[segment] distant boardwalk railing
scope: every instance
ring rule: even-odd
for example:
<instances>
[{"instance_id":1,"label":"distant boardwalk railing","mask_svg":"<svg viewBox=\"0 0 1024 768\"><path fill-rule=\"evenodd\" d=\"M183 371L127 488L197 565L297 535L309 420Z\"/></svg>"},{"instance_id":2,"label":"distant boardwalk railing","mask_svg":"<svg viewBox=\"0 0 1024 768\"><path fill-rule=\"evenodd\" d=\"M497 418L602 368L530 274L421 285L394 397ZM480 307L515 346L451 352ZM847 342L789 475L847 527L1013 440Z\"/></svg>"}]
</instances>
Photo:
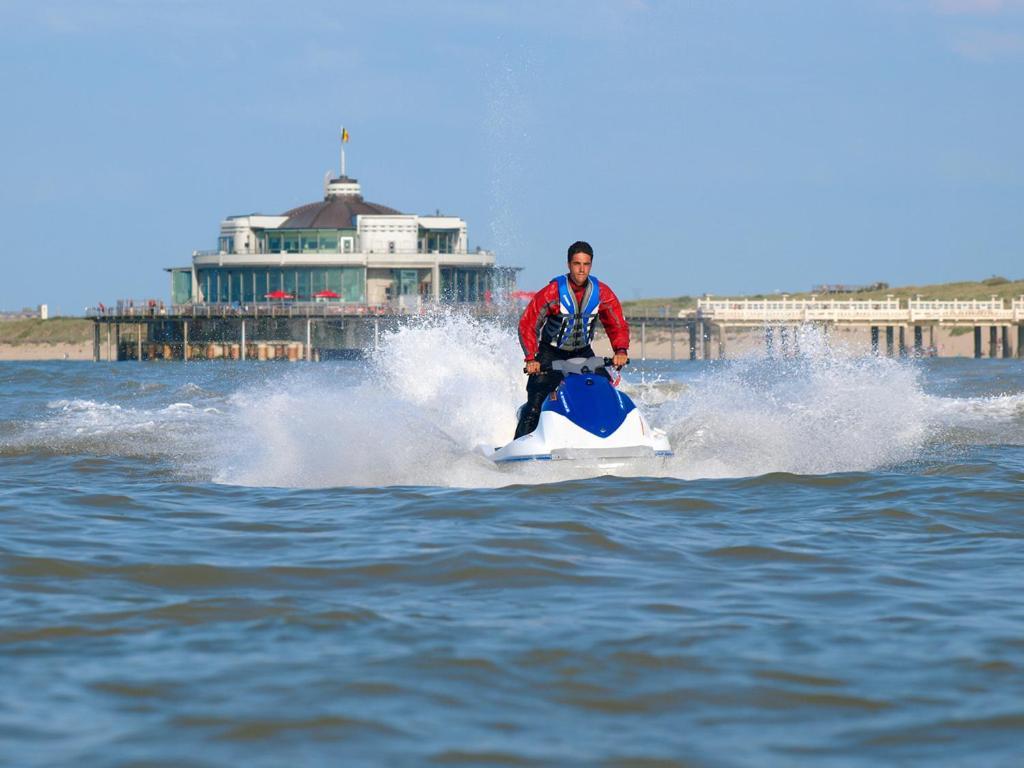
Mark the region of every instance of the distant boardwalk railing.
<instances>
[{"instance_id":1,"label":"distant boardwalk railing","mask_svg":"<svg viewBox=\"0 0 1024 768\"><path fill-rule=\"evenodd\" d=\"M981 324L1024 323L1024 295L1010 302L994 297L987 300L934 300L910 299L905 302L891 297L881 300L793 299L786 297L775 299L698 299L696 313L685 310L678 314L685 319L695 315L717 324L742 325L766 325L823 322L875 325L927 323L974 323Z\"/></svg>"}]
</instances>

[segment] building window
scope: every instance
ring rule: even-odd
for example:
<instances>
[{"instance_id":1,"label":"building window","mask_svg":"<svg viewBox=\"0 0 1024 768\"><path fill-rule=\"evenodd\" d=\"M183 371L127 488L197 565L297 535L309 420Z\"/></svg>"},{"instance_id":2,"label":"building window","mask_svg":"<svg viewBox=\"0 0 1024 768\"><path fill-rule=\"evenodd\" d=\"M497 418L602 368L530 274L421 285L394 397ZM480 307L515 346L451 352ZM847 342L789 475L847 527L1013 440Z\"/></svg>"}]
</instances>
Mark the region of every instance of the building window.
<instances>
[{"instance_id":1,"label":"building window","mask_svg":"<svg viewBox=\"0 0 1024 768\"><path fill-rule=\"evenodd\" d=\"M181 270L174 270L172 273L172 304L184 304L192 301L192 276L191 271Z\"/></svg>"},{"instance_id":2,"label":"building window","mask_svg":"<svg viewBox=\"0 0 1024 768\"><path fill-rule=\"evenodd\" d=\"M427 252L450 253L454 253L456 244L458 240L458 234L455 232L441 231L427 231L425 239L426 247Z\"/></svg>"},{"instance_id":3,"label":"building window","mask_svg":"<svg viewBox=\"0 0 1024 768\"><path fill-rule=\"evenodd\" d=\"M327 278L327 274L326 270L320 269L315 269L311 271L311 287L310 285L311 294L315 297L316 294L326 290Z\"/></svg>"},{"instance_id":4,"label":"building window","mask_svg":"<svg viewBox=\"0 0 1024 768\"><path fill-rule=\"evenodd\" d=\"M392 254L395 253L395 241L389 241L388 244L388 253Z\"/></svg>"}]
</instances>

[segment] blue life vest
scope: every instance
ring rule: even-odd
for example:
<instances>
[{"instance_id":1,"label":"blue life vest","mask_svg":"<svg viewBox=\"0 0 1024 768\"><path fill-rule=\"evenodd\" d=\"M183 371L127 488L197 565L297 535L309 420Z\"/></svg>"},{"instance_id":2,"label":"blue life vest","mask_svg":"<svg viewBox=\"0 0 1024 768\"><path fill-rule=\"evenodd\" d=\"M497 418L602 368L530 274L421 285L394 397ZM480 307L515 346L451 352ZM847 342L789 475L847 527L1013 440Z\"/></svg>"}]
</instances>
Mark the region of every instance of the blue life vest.
<instances>
[{"instance_id":1,"label":"blue life vest","mask_svg":"<svg viewBox=\"0 0 1024 768\"><path fill-rule=\"evenodd\" d=\"M600 284L595 277L588 277L588 284L578 305L567 275L563 274L553 279L558 285L560 315L548 315L543 329L542 336L544 342L563 350L576 350L589 346L593 339L600 306Z\"/></svg>"}]
</instances>

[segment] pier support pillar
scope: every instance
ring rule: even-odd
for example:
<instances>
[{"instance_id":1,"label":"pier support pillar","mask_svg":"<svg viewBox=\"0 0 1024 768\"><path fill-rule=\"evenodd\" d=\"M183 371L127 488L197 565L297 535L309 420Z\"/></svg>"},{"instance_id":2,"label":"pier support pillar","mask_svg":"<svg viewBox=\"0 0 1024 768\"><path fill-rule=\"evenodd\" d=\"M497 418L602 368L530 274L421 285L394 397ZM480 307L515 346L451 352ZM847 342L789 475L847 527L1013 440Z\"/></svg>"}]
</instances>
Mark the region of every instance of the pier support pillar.
<instances>
[{"instance_id":1,"label":"pier support pillar","mask_svg":"<svg viewBox=\"0 0 1024 768\"><path fill-rule=\"evenodd\" d=\"M766 355L769 358L774 357L774 330L772 326L766 326L764 329L764 335Z\"/></svg>"},{"instance_id":2,"label":"pier support pillar","mask_svg":"<svg viewBox=\"0 0 1024 768\"><path fill-rule=\"evenodd\" d=\"M894 330L893 326L886 326L886 354L889 358L894 356Z\"/></svg>"},{"instance_id":3,"label":"pier support pillar","mask_svg":"<svg viewBox=\"0 0 1024 768\"><path fill-rule=\"evenodd\" d=\"M706 323L702 322L701 327L702 331L701 335L702 345L702 358L705 360L711 360L711 338L712 328Z\"/></svg>"},{"instance_id":4,"label":"pier support pillar","mask_svg":"<svg viewBox=\"0 0 1024 768\"><path fill-rule=\"evenodd\" d=\"M919 325L914 325L914 332L913 353L915 357L921 357L923 354L923 328Z\"/></svg>"},{"instance_id":5,"label":"pier support pillar","mask_svg":"<svg viewBox=\"0 0 1024 768\"><path fill-rule=\"evenodd\" d=\"M641 360L646 360L646 323L641 321L641 335L640 342Z\"/></svg>"},{"instance_id":6,"label":"pier support pillar","mask_svg":"<svg viewBox=\"0 0 1024 768\"><path fill-rule=\"evenodd\" d=\"M100 361L100 328L99 323L94 321L93 359L95 363Z\"/></svg>"},{"instance_id":7,"label":"pier support pillar","mask_svg":"<svg viewBox=\"0 0 1024 768\"><path fill-rule=\"evenodd\" d=\"M310 363L312 359L311 344L311 332L312 320L307 317L306 324L306 335L305 356L305 360Z\"/></svg>"},{"instance_id":8,"label":"pier support pillar","mask_svg":"<svg viewBox=\"0 0 1024 768\"><path fill-rule=\"evenodd\" d=\"M106 324L106 358L109 363L112 359L111 352L111 329L109 320Z\"/></svg>"},{"instance_id":9,"label":"pier support pillar","mask_svg":"<svg viewBox=\"0 0 1024 768\"><path fill-rule=\"evenodd\" d=\"M1005 325L1001 327L1002 357L1005 358L1012 358L1011 342L1010 338L1009 327Z\"/></svg>"},{"instance_id":10,"label":"pier support pillar","mask_svg":"<svg viewBox=\"0 0 1024 768\"><path fill-rule=\"evenodd\" d=\"M182 357L183 361L189 361L189 325L188 321L183 321L183 348Z\"/></svg>"},{"instance_id":11,"label":"pier support pillar","mask_svg":"<svg viewBox=\"0 0 1024 768\"><path fill-rule=\"evenodd\" d=\"M246 337L246 321L243 317L241 321L240 336L240 359L244 362L247 358L246 348L247 344Z\"/></svg>"},{"instance_id":12,"label":"pier support pillar","mask_svg":"<svg viewBox=\"0 0 1024 768\"><path fill-rule=\"evenodd\" d=\"M784 358L789 356L789 330L787 326L779 326L779 348L780 356Z\"/></svg>"},{"instance_id":13,"label":"pier support pillar","mask_svg":"<svg viewBox=\"0 0 1024 768\"><path fill-rule=\"evenodd\" d=\"M695 321L689 321L687 324L687 328L689 348L689 359L692 361L697 359L697 325Z\"/></svg>"},{"instance_id":14,"label":"pier support pillar","mask_svg":"<svg viewBox=\"0 0 1024 768\"><path fill-rule=\"evenodd\" d=\"M137 335L137 361L141 362L143 358L142 340L143 338L143 322L136 323Z\"/></svg>"},{"instance_id":15,"label":"pier support pillar","mask_svg":"<svg viewBox=\"0 0 1024 768\"><path fill-rule=\"evenodd\" d=\"M907 354L906 326L901 324L898 329L898 353L901 358L905 358Z\"/></svg>"},{"instance_id":16,"label":"pier support pillar","mask_svg":"<svg viewBox=\"0 0 1024 768\"><path fill-rule=\"evenodd\" d=\"M677 321L673 319L670 325L670 359L675 362L676 359L676 329Z\"/></svg>"},{"instance_id":17,"label":"pier support pillar","mask_svg":"<svg viewBox=\"0 0 1024 768\"><path fill-rule=\"evenodd\" d=\"M974 326L973 330L974 338L974 358L982 358L982 332L980 326Z\"/></svg>"},{"instance_id":18,"label":"pier support pillar","mask_svg":"<svg viewBox=\"0 0 1024 768\"><path fill-rule=\"evenodd\" d=\"M115 323L115 357L117 361L121 361L122 357L121 344L120 323Z\"/></svg>"},{"instance_id":19,"label":"pier support pillar","mask_svg":"<svg viewBox=\"0 0 1024 768\"><path fill-rule=\"evenodd\" d=\"M989 327L989 358L998 358L998 327L993 325Z\"/></svg>"},{"instance_id":20,"label":"pier support pillar","mask_svg":"<svg viewBox=\"0 0 1024 768\"><path fill-rule=\"evenodd\" d=\"M797 358L800 354L800 326L794 326L792 330L792 355Z\"/></svg>"},{"instance_id":21,"label":"pier support pillar","mask_svg":"<svg viewBox=\"0 0 1024 768\"><path fill-rule=\"evenodd\" d=\"M1024 358L1024 323L1017 326L1017 358Z\"/></svg>"},{"instance_id":22,"label":"pier support pillar","mask_svg":"<svg viewBox=\"0 0 1024 768\"><path fill-rule=\"evenodd\" d=\"M725 359L726 355L726 342L725 327L722 325L718 325L718 359Z\"/></svg>"},{"instance_id":23,"label":"pier support pillar","mask_svg":"<svg viewBox=\"0 0 1024 768\"><path fill-rule=\"evenodd\" d=\"M879 353L879 342L880 330L878 326L870 326L870 336L871 350L872 354L877 356Z\"/></svg>"},{"instance_id":24,"label":"pier support pillar","mask_svg":"<svg viewBox=\"0 0 1024 768\"><path fill-rule=\"evenodd\" d=\"M376 351L379 347L379 319L375 317L374 322L374 326L373 347Z\"/></svg>"}]
</instances>

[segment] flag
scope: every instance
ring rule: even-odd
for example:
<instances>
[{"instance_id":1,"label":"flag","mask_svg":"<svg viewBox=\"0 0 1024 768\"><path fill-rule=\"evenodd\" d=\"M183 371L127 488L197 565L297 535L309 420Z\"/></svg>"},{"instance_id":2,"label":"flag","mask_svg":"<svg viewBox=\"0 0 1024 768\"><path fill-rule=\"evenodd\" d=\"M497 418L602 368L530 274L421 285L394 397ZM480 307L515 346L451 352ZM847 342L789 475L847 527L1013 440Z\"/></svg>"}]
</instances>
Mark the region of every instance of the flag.
<instances>
[{"instance_id":1,"label":"flag","mask_svg":"<svg viewBox=\"0 0 1024 768\"><path fill-rule=\"evenodd\" d=\"M341 139L342 143L349 143L349 134L347 130L343 127L341 133Z\"/></svg>"}]
</instances>

